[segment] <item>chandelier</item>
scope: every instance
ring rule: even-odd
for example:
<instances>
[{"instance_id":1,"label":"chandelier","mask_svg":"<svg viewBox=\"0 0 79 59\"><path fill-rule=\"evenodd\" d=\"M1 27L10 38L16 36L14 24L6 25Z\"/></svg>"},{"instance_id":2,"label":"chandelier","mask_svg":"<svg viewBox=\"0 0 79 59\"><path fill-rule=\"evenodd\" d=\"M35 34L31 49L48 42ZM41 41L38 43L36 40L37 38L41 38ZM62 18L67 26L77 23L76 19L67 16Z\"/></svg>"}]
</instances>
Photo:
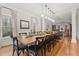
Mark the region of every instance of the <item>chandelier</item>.
<instances>
[{"instance_id":1,"label":"chandelier","mask_svg":"<svg viewBox=\"0 0 79 59\"><path fill-rule=\"evenodd\" d=\"M48 7L46 3L45 5L42 5L42 12L41 17L51 21L54 22L56 21L51 17L50 18L50 13L55 14L51 9L51 8ZM48 11L49 11L49 12L48 13Z\"/></svg>"}]
</instances>

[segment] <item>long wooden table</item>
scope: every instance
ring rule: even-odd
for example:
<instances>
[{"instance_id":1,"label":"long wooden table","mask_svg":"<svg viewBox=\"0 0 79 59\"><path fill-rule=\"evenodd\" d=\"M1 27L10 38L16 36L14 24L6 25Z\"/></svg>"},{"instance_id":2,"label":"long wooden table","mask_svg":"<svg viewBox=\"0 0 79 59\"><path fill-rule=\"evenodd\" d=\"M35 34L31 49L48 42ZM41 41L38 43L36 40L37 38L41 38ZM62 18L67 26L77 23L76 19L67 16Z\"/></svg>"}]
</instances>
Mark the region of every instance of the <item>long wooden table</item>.
<instances>
[{"instance_id":1,"label":"long wooden table","mask_svg":"<svg viewBox=\"0 0 79 59\"><path fill-rule=\"evenodd\" d=\"M35 38L40 37L44 37L48 35L49 35L51 34L47 34L45 35L37 35L28 37L24 36L17 36L18 41L24 45L28 47L28 48L29 49L29 47L30 46L34 44L35 44L37 39ZM27 49L28 54L27 52L27 55L29 55L29 50L28 51Z\"/></svg>"},{"instance_id":2,"label":"long wooden table","mask_svg":"<svg viewBox=\"0 0 79 59\"><path fill-rule=\"evenodd\" d=\"M48 34L44 35L37 35L28 37L24 36L17 36L18 41L24 45L30 45L35 43L37 37L44 37L48 35L49 35L51 34Z\"/></svg>"},{"instance_id":3,"label":"long wooden table","mask_svg":"<svg viewBox=\"0 0 79 59\"><path fill-rule=\"evenodd\" d=\"M52 34L48 34L44 33L46 34L37 35L26 37L28 36L17 36L18 41L24 45L28 46L28 48L29 49L29 46L33 45L34 44L35 44L37 39L35 38L40 37L45 37L50 35ZM29 51L30 50L27 50L28 53L27 53L29 56ZM54 32L53 34L55 34Z\"/></svg>"}]
</instances>

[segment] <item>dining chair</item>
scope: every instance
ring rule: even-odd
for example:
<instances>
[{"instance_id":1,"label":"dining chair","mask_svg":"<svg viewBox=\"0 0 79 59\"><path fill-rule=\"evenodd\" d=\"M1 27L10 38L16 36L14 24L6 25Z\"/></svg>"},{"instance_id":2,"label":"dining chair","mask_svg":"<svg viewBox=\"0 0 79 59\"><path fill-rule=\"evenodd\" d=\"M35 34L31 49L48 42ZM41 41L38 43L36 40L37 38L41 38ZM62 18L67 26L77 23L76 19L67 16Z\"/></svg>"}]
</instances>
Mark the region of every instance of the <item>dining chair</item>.
<instances>
[{"instance_id":1,"label":"dining chair","mask_svg":"<svg viewBox=\"0 0 79 59\"><path fill-rule=\"evenodd\" d=\"M13 57L16 50L17 55L19 56L22 51L24 55L25 50L26 50L26 52L28 47L25 45L24 45L18 41L17 37L15 37L11 36L11 37L13 40L13 55L12 53Z\"/></svg>"},{"instance_id":2,"label":"dining chair","mask_svg":"<svg viewBox=\"0 0 79 59\"><path fill-rule=\"evenodd\" d=\"M43 39L44 41L44 37L37 37L36 40L35 44L30 46L29 47L28 51L29 49L29 53L33 53L31 54L35 56L39 55L39 51L41 51L41 56L42 54L42 48L44 43Z\"/></svg>"},{"instance_id":3,"label":"dining chair","mask_svg":"<svg viewBox=\"0 0 79 59\"><path fill-rule=\"evenodd\" d=\"M45 46L46 44L46 48L50 53L51 49L51 38L52 40L51 35L49 35L46 37Z\"/></svg>"}]
</instances>

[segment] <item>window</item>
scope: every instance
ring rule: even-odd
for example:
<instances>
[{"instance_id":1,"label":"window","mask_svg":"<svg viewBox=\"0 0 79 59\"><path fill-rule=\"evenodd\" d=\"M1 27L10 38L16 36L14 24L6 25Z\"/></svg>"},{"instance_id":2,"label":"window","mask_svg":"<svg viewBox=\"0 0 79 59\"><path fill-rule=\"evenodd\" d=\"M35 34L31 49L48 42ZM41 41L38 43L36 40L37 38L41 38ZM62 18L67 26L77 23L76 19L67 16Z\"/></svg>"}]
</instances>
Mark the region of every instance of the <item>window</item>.
<instances>
[{"instance_id":1,"label":"window","mask_svg":"<svg viewBox=\"0 0 79 59\"><path fill-rule=\"evenodd\" d=\"M11 16L3 15L2 22L2 29L3 37L8 36L12 34L12 29L11 18L12 20Z\"/></svg>"}]
</instances>

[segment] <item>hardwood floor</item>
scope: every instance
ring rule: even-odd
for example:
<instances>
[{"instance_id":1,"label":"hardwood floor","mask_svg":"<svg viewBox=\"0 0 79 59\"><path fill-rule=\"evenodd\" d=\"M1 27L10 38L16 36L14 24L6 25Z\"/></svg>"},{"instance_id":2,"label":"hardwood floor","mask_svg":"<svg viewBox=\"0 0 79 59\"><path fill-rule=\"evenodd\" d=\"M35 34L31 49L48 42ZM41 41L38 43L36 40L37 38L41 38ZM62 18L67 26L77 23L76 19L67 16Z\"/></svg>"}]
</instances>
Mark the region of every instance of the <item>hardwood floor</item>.
<instances>
[{"instance_id":1,"label":"hardwood floor","mask_svg":"<svg viewBox=\"0 0 79 59\"><path fill-rule=\"evenodd\" d=\"M56 44L56 45L53 49L52 47L50 53L49 50L48 52L46 48L46 56L79 56L79 43L71 43L70 39L72 38L66 37L65 36L63 40L63 37L61 41L60 39L60 42ZM7 46L2 48L0 48L0 56L12 56L12 45ZM15 55L16 57L16 53L15 51ZM20 55L23 56L23 54Z\"/></svg>"},{"instance_id":2,"label":"hardwood floor","mask_svg":"<svg viewBox=\"0 0 79 59\"><path fill-rule=\"evenodd\" d=\"M62 46L56 55L59 56L79 56L79 43L71 43L70 38L69 37L65 37L64 40L64 44L63 42Z\"/></svg>"}]
</instances>

